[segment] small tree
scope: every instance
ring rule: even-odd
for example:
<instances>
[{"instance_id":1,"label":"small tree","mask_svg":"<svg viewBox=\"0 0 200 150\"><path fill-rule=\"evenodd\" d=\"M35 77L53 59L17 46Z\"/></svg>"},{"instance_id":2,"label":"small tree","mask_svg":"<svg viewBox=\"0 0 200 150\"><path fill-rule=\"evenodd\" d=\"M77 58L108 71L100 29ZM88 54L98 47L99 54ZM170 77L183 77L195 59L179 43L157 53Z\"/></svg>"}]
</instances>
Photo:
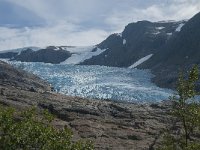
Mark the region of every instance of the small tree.
<instances>
[{"instance_id":1,"label":"small tree","mask_svg":"<svg viewBox=\"0 0 200 150\"><path fill-rule=\"evenodd\" d=\"M186 78L183 73L180 73L179 76L177 87L177 95L173 96L171 99L173 105L171 113L173 117L177 118L177 122L180 123L180 131L178 135L174 135L170 133L165 134L165 136L162 147L161 149L170 150L176 149L193 150L199 150L200 148L200 144L198 140L191 136L195 133L199 132L200 124L200 103L197 99L196 95L198 95L198 93L196 90L196 82L198 81L199 77L198 67L196 64L191 70Z\"/></svg>"},{"instance_id":2,"label":"small tree","mask_svg":"<svg viewBox=\"0 0 200 150\"><path fill-rule=\"evenodd\" d=\"M83 142L81 141L76 142L72 142L72 131L67 128L62 129L64 130L59 130L52 126L51 123L53 119L52 115L50 114L46 111L44 111L43 115L39 114L39 116L36 112L35 109L31 109L23 112L17 112L15 109L11 108L0 107L0 149L5 150L27 150L31 149L44 150L93 150L94 148L90 141Z\"/></svg>"}]
</instances>

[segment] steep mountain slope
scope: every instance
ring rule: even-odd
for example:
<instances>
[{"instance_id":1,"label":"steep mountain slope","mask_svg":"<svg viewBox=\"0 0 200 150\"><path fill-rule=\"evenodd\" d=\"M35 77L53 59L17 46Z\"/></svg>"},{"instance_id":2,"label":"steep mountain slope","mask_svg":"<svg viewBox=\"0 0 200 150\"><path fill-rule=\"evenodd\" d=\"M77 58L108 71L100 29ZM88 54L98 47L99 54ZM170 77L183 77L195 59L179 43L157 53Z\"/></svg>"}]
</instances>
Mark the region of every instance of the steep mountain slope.
<instances>
[{"instance_id":1,"label":"steep mountain slope","mask_svg":"<svg viewBox=\"0 0 200 150\"><path fill-rule=\"evenodd\" d=\"M101 48L102 49L107 49L107 50L99 55L85 61L81 64L94 65L104 65L108 66L127 67L131 65L135 62L141 58L151 54L156 54L166 43L166 42L175 35L180 24L184 24L185 22L186 21L174 22L158 22L140 21L136 23L131 23L125 27L125 30L120 34L114 34L110 36L105 40L97 46Z\"/></svg>"},{"instance_id":2,"label":"steep mountain slope","mask_svg":"<svg viewBox=\"0 0 200 150\"><path fill-rule=\"evenodd\" d=\"M152 69L153 73L157 76L154 80L161 86L167 87L174 87L175 84L174 84L178 74L178 70L184 70L189 68L194 64L200 64L200 13L198 13L192 18L182 27L181 31L177 33L174 37L169 40L162 50L158 51L152 58L147 61L139 66L138 68L145 68Z\"/></svg>"}]
</instances>

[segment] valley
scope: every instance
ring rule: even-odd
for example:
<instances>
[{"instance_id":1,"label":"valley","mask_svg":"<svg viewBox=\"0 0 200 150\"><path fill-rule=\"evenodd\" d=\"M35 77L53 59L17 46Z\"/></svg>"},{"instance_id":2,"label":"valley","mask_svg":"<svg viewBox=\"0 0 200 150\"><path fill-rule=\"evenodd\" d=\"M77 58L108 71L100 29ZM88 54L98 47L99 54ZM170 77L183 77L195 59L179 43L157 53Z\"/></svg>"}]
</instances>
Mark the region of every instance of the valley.
<instances>
[{"instance_id":1,"label":"valley","mask_svg":"<svg viewBox=\"0 0 200 150\"><path fill-rule=\"evenodd\" d=\"M152 104L144 104L128 103L106 100L88 99L77 97L68 96L51 91L51 86L36 76L28 73L20 69L16 69L4 62L0 61L0 104L6 107L8 106L13 107L19 110L23 110L31 107L35 107L38 109L48 109L56 118L53 123L55 127L60 128L69 127L74 133L73 140L83 139L93 140L96 150L117 149L132 149L133 147L137 149L146 149L144 150L155 148L159 146L163 130L170 125L172 121L170 116L167 113L171 104L167 102Z\"/></svg>"},{"instance_id":2,"label":"valley","mask_svg":"<svg viewBox=\"0 0 200 150\"><path fill-rule=\"evenodd\" d=\"M13 30L11 34L1 34L7 38L0 37L0 41L11 40L10 36L15 35L14 38L18 38L18 32L22 31L23 35L28 35L28 38L21 38L26 41L37 38L36 43L40 43L43 39L53 41L52 45L41 46L36 44L32 46L17 47L13 49L5 49L0 51L0 105L4 107L13 107L19 110L23 110L34 106L38 111L46 109L55 116L54 126L59 129L67 127L71 129L74 133L73 140L84 139L93 140L95 149L100 150L127 150L131 149L142 150L155 150L164 143L161 142L167 130L171 131L174 139L180 135L184 135L190 137L186 134L180 134L183 130L180 130L188 124L181 124L181 121L172 115L171 110L182 96L186 105L182 106L180 110L191 104L186 102L186 100L193 98L194 91L200 89L200 82L194 83L197 79L199 74L193 70L191 79L186 80L182 80L179 90L176 90L179 72L183 71L183 77L187 76L186 74L194 65L198 65L197 70L200 68L200 13L198 13L188 20L170 21L149 21L145 20L132 22L126 25L124 29L121 33L113 33L100 42L89 46L76 46L68 44L64 45L55 44L57 40L54 36L57 32L64 28L61 33L61 43L68 40L64 39L66 30L72 30L74 34L87 29L69 23L71 18L75 23L80 21L69 17L66 22L59 24L58 28L52 28L51 23L45 32L40 28L28 28L28 27L13 29L16 27L0 28L0 32L7 33L7 30ZM193 134L189 142L199 141L199 134ZM183 95L172 98L178 100L175 102L170 101L170 96L173 96L179 92ZM92 39L96 37L92 34L88 34L92 36L84 36L85 39ZM198 117L198 112L192 110L190 114L194 114ZM194 107L199 108L198 104L195 103ZM36 37L31 37L32 31ZM101 32L101 36L105 35L105 32ZM100 15L102 18L108 15ZM79 36L86 34L81 32ZM179 113L187 113L186 110ZM69 34L74 38L76 35ZM101 31L92 29L96 32ZM191 117L189 114L186 119ZM49 31L54 34L48 34Z\"/></svg>"},{"instance_id":3,"label":"valley","mask_svg":"<svg viewBox=\"0 0 200 150\"><path fill-rule=\"evenodd\" d=\"M186 70L194 64L199 64L199 42L200 34L199 30L200 22L200 12L187 21L164 21L160 22L140 21L128 24L122 33L116 33L111 35L100 43L94 46L85 47L67 46L49 46L45 48L23 48L14 50L0 51L0 58L20 61L25 62L42 62L56 64L68 64L91 65L97 65L115 67L128 67L132 66L141 69L150 69L155 76L152 80L154 83L161 87L175 89L177 76L179 70ZM141 58L145 58L148 56L152 56L147 59L144 59L141 63ZM140 64L132 65L139 60L140 60Z\"/></svg>"}]
</instances>

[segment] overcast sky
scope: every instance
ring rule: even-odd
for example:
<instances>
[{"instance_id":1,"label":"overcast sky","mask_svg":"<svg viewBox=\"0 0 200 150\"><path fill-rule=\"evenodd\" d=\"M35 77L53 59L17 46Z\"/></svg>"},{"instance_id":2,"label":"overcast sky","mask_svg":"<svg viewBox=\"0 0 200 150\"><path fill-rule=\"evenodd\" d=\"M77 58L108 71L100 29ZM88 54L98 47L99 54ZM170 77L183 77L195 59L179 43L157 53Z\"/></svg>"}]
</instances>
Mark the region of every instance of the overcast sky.
<instances>
[{"instance_id":1,"label":"overcast sky","mask_svg":"<svg viewBox=\"0 0 200 150\"><path fill-rule=\"evenodd\" d=\"M164 20L179 20L188 19L200 11L200 0L0 0L0 50L31 46L37 46L41 47L49 45L75 45L80 46L97 44L106 38L110 33L121 32L128 23L135 22L141 20L157 21Z\"/></svg>"}]
</instances>

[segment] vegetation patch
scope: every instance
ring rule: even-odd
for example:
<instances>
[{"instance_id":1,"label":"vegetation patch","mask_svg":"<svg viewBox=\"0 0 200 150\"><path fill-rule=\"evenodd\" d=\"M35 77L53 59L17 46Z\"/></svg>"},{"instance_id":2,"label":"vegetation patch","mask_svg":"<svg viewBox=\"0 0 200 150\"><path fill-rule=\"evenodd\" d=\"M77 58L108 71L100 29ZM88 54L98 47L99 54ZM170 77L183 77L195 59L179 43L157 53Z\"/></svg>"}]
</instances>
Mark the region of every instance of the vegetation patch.
<instances>
[{"instance_id":1,"label":"vegetation patch","mask_svg":"<svg viewBox=\"0 0 200 150\"><path fill-rule=\"evenodd\" d=\"M51 124L54 118L48 111L43 111L41 115L37 113L35 108L30 109L25 111L17 111L13 108L2 106L0 106L0 149L5 150L27 150L31 149L46 150L94 150L93 144L89 141L81 141L73 142L72 139L73 134L71 130L67 128L60 130L56 128Z\"/></svg>"}]
</instances>

